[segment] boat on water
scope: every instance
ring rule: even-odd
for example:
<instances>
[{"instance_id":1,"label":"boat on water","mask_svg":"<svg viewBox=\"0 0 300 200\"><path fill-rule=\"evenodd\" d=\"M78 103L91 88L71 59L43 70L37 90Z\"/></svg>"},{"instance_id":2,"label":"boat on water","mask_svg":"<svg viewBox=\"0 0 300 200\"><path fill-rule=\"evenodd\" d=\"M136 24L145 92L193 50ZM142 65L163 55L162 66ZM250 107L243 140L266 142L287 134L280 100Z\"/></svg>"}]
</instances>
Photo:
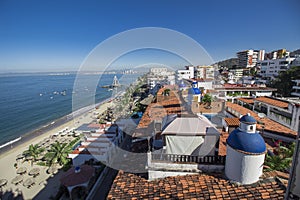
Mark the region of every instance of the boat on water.
<instances>
[{"instance_id":1,"label":"boat on water","mask_svg":"<svg viewBox=\"0 0 300 200\"><path fill-rule=\"evenodd\" d=\"M110 85L100 86L103 88L108 88L113 89L114 88L122 86L121 85L119 82L118 78L116 77L118 76L114 76L113 83Z\"/></svg>"}]
</instances>

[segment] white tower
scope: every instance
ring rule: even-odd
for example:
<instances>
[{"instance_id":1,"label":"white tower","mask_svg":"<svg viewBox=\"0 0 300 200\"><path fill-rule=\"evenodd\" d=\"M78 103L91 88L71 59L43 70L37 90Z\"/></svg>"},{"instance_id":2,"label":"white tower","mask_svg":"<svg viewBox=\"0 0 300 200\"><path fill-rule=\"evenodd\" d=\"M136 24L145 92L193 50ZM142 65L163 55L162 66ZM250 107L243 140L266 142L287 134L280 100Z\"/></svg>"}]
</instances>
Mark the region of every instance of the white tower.
<instances>
[{"instance_id":1,"label":"white tower","mask_svg":"<svg viewBox=\"0 0 300 200\"><path fill-rule=\"evenodd\" d=\"M227 140L227 151L225 169L225 174L228 179L238 182L242 184L251 184L257 182L262 174L263 166L266 150L266 145L262 137L256 130L256 121L249 113L243 116L240 120L240 127L231 132Z\"/></svg>"},{"instance_id":2,"label":"white tower","mask_svg":"<svg viewBox=\"0 0 300 200\"><path fill-rule=\"evenodd\" d=\"M198 83L197 82L193 82L192 84L192 88L189 89L188 94L188 103L191 105L193 101L198 102L198 103L201 102L201 92L199 88L197 86Z\"/></svg>"}]
</instances>

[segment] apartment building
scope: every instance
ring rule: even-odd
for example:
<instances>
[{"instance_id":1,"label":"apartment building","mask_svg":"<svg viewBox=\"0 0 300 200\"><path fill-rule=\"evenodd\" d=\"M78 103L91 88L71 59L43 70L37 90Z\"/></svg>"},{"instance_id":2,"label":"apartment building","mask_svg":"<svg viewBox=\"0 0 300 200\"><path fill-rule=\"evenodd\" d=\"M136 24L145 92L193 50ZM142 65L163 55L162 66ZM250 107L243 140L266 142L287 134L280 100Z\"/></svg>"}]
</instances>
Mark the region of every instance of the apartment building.
<instances>
[{"instance_id":1,"label":"apartment building","mask_svg":"<svg viewBox=\"0 0 300 200\"><path fill-rule=\"evenodd\" d=\"M196 79L214 79L214 71L215 71L213 66L197 66L195 67L195 71L194 75Z\"/></svg>"},{"instance_id":2,"label":"apartment building","mask_svg":"<svg viewBox=\"0 0 300 200\"><path fill-rule=\"evenodd\" d=\"M237 56L239 60L239 67L247 68L251 68L255 66L258 60L263 60L264 58L264 50L254 50L250 49L250 50L241 51L237 53Z\"/></svg>"},{"instance_id":3,"label":"apartment building","mask_svg":"<svg viewBox=\"0 0 300 200\"><path fill-rule=\"evenodd\" d=\"M300 97L300 79L296 80L292 80L292 81L294 85L293 84L291 95L294 96Z\"/></svg>"},{"instance_id":4,"label":"apartment building","mask_svg":"<svg viewBox=\"0 0 300 200\"><path fill-rule=\"evenodd\" d=\"M157 84L164 85L174 85L175 83L175 73L171 71L167 71L169 70L166 68L151 68L147 77L147 83L150 87L150 89L153 89Z\"/></svg>"},{"instance_id":5,"label":"apartment building","mask_svg":"<svg viewBox=\"0 0 300 200\"><path fill-rule=\"evenodd\" d=\"M294 62L295 58L287 57L283 58L275 59L271 60L267 60L259 61L257 64L257 66L260 70L260 75L263 77L271 77L278 76L280 72L282 72L288 70L293 60Z\"/></svg>"},{"instance_id":6,"label":"apartment building","mask_svg":"<svg viewBox=\"0 0 300 200\"><path fill-rule=\"evenodd\" d=\"M177 70L177 79L180 80L185 79L189 79L194 78L194 67L192 66L188 66L184 67L187 68L182 70Z\"/></svg>"}]
</instances>

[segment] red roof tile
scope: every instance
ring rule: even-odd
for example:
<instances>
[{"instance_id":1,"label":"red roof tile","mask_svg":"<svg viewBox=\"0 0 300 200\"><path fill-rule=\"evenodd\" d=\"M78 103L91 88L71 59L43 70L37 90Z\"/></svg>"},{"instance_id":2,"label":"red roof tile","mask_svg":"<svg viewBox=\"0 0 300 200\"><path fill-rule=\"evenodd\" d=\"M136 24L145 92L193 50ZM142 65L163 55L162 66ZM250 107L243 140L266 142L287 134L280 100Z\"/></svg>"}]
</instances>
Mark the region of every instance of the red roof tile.
<instances>
[{"instance_id":1,"label":"red roof tile","mask_svg":"<svg viewBox=\"0 0 300 200\"><path fill-rule=\"evenodd\" d=\"M218 154L221 156L225 156L226 154L226 143L227 145L226 141L229 135L230 134L224 131L221 131L220 134L219 147Z\"/></svg>"},{"instance_id":2,"label":"red roof tile","mask_svg":"<svg viewBox=\"0 0 300 200\"><path fill-rule=\"evenodd\" d=\"M224 119L228 126L239 126L240 122L239 118L224 118Z\"/></svg>"},{"instance_id":3,"label":"red roof tile","mask_svg":"<svg viewBox=\"0 0 300 200\"><path fill-rule=\"evenodd\" d=\"M259 97L255 99L255 101L259 101L264 103L278 107L287 109L288 108L288 104L290 103L283 101L267 97Z\"/></svg>"},{"instance_id":4,"label":"red roof tile","mask_svg":"<svg viewBox=\"0 0 300 200\"><path fill-rule=\"evenodd\" d=\"M249 104L254 104L254 102L253 98L238 98L236 99Z\"/></svg>"},{"instance_id":5,"label":"red roof tile","mask_svg":"<svg viewBox=\"0 0 300 200\"><path fill-rule=\"evenodd\" d=\"M151 131L149 126L153 120L160 120L164 117L169 114L181 114L186 112L184 107L178 95L179 95L176 90L170 90L170 95L168 96L164 96L162 95L163 91L167 88L162 88L158 91L157 96L157 102L155 103L151 103L146 109L139 123L135 132L134 134L133 132L133 137L147 135L147 131Z\"/></svg>"},{"instance_id":6,"label":"red roof tile","mask_svg":"<svg viewBox=\"0 0 300 200\"><path fill-rule=\"evenodd\" d=\"M120 171L115 179L107 198L108 199L234 199L260 199L265 198L280 199L284 199L285 187L276 179L270 177L251 185L243 185L239 186L231 183L221 174L216 173L212 174L200 174L180 176L169 177L152 181L149 181L139 176L133 174Z\"/></svg>"},{"instance_id":7,"label":"red roof tile","mask_svg":"<svg viewBox=\"0 0 300 200\"><path fill-rule=\"evenodd\" d=\"M257 127L258 130L262 130L263 127L265 131L269 131L278 134L283 135L289 137L296 138L297 134L297 132L276 122L272 120L267 118L262 118L264 119L259 118L257 114L251 110L248 109L239 105L230 102L226 102L226 107L231 109L237 112L241 115L246 115L244 114L250 113L256 120L258 122ZM235 114L231 112L231 114L235 115ZM236 116L239 117L241 116ZM263 124L265 125L260 125Z\"/></svg>"}]
</instances>

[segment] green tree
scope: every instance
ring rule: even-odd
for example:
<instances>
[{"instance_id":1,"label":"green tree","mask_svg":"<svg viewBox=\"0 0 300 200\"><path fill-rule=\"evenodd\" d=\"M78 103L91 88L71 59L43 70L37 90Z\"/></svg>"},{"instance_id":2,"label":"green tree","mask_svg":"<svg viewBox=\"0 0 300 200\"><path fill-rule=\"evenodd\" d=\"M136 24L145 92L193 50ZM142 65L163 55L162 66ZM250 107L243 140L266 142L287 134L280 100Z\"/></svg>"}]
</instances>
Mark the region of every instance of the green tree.
<instances>
[{"instance_id":1,"label":"green tree","mask_svg":"<svg viewBox=\"0 0 300 200\"><path fill-rule=\"evenodd\" d=\"M257 71L255 67L254 67L250 69L250 75L255 76L257 73Z\"/></svg>"},{"instance_id":2,"label":"green tree","mask_svg":"<svg viewBox=\"0 0 300 200\"><path fill-rule=\"evenodd\" d=\"M293 143L286 147L281 145L275 149L276 155L270 156L271 155L267 155L266 159L265 164L270 167L270 170L286 171L291 165L295 147L295 143Z\"/></svg>"},{"instance_id":3,"label":"green tree","mask_svg":"<svg viewBox=\"0 0 300 200\"><path fill-rule=\"evenodd\" d=\"M294 66L289 69L289 70L281 72L277 78L273 81L271 82L270 86L276 88L278 93L283 96L290 96L291 90L292 92L292 87L293 85L292 80L299 79L300 79L300 67Z\"/></svg>"},{"instance_id":4,"label":"green tree","mask_svg":"<svg viewBox=\"0 0 300 200\"><path fill-rule=\"evenodd\" d=\"M285 171L289 166L289 160L287 159L283 159L278 155L272 155L274 156L267 155L266 157L265 164L271 168L268 170L273 171L271 170Z\"/></svg>"},{"instance_id":5,"label":"green tree","mask_svg":"<svg viewBox=\"0 0 300 200\"><path fill-rule=\"evenodd\" d=\"M170 92L170 89L165 89L163 93L164 96L169 96Z\"/></svg>"},{"instance_id":6,"label":"green tree","mask_svg":"<svg viewBox=\"0 0 300 200\"><path fill-rule=\"evenodd\" d=\"M31 161L31 165L33 165L33 162L35 162L37 158L40 154L41 153L44 151L44 148L40 148L37 144L35 145L31 144L28 149L29 150L24 151L23 154L26 157L32 157Z\"/></svg>"},{"instance_id":7,"label":"green tree","mask_svg":"<svg viewBox=\"0 0 300 200\"><path fill-rule=\"evenodd\" d=\"M45 156L49 164L51 165L57 162L58 163L61 165L64 165L68 163L69 159L67 158L69 153L72 151L72 146L65 143L62 144L58 142L52 144L50 149L46 155Z\"/></svg>"},{"instance_id":8,"label":"green tree","mask_svg":"<svg viewBox=\"0 0 300 200\"><path fill-rule=\"evenodd\" d=\"M212 101L212 97L211 94L207 93L208 94L205 94L202 100L204 103L208 104L208 106L210 106Z\"/></svg>"}]
</instances>

